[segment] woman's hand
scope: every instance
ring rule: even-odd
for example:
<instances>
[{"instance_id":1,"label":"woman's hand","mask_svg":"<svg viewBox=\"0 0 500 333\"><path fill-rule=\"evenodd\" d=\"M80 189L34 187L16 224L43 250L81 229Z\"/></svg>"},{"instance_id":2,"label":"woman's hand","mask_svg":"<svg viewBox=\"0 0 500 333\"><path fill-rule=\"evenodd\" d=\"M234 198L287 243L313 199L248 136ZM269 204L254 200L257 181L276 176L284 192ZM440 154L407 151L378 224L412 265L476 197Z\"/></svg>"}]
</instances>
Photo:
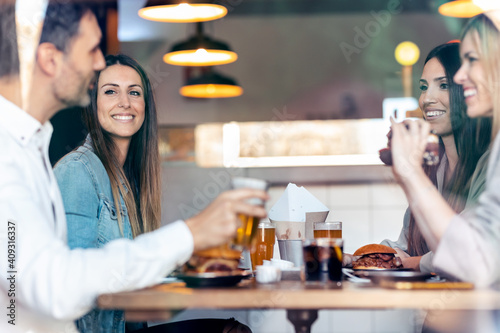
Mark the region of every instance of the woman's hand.
<instances>
[{"instance_id":1,"label":"woman's hand","mask_svg":"<svg viewBox=\"0 0 500 333\"><path fill-rule=\"evenodd\" d=\"M399 257L400 257L404 268L408 268L416 271L420 271L420 266L419 266L421 258L423 258L420 256L416 257L412 257L408 254L402 250L398 248L394 248L394 250L396 250L398 258Z\"/></svg>"},{"instance_id":2,"label":"woman's hand","mask_svg":"<svg viewBox=\"0 0 500 333\"><path fill-rule=\"evenodd\" d=\"M255 216L262 219L268 215L263 207L246 203L246 200L252 198L258 198L265 201L269 198L265 191L250 189L242 189L227 191L221 194L207 207L197 215L185 221L193 236L195 251L215 247L228 242L235 235L237 228L242 224L238 216L240 214Z\"/></svg>"},{"instance_id":3,"label":"woman's hand","mask_svg":"<svg viewBox=\"0 0 500 333\"><path fill-rule=\"evenodd\" d=\"M405 121L404 123L397 123L391 118L392 129L391 152L392 150L393 172L397 180L397 181L404 184L406 179L418 172L422 172L423 156L427 143L427 139L430 132L430 126L427 122L420 120ZM407 125L408 129L404 126Z\"/></svg>"},{"instance_id":4,"label":"woman's hand","mask_svg":"<svg viewBox=\"0 0 500 333\"><path fill-rule=\"evenodd\" d=\"M343 256L343 261L342 266L345 267L352 267L352 263L360 258L362 256L354 256L350 254L344 253Z\"/></svg>"}]
</instances>

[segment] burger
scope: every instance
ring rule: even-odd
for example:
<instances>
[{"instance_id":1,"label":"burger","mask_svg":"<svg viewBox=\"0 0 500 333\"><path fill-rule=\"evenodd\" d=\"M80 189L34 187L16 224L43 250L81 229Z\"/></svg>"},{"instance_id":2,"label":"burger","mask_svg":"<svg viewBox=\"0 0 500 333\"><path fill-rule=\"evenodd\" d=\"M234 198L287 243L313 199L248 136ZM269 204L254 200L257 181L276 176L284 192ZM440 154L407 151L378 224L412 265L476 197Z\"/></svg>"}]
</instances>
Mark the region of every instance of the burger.
<instances>
[{"instance_id":1,"label":"burger","mask_svg":"<svg viewBox=\"0 0 500 333\"><path fill-rule=\"evenodd\" d=\"M354 269L372 269L376 270L383 269L396 269L403 268L401 260L399 257L395 257L396 251L392 248L384 245L378 244L371 244L363 246L354 252L353 256L362 256L357 260L352 263Z\"/></svg>"},{"instance_id":2,"label":"burger","mask_svg":"<svg viewBox=\"0 0 500 333\"><path fill-rule=\"evenodd\" d=\"M437 165L439 162L439 139L437 135L432 130L428 137L425 151L423 157L423 163L427 165ZM391 148L392 132L392 128L387 135L388 140L387 147L383 148L379 150L379 157L382 162L386 165L393 165ZM408 124L405 124L406 128L409 129Z\"/></svg>"},{"instance_id":3,"label":"burger","mask_svg":"<svg viewBox=\"0 0 500 333\"><path fill-rule=\"evenodd\" d=\"M222 246L201 251L196 251L184 266L184 273L193 273L197 274L204 273L225 273L230 275L240 271L238 267L241 255L241 251L233 250L227 245Z\"/></svg>"}]
</instances>

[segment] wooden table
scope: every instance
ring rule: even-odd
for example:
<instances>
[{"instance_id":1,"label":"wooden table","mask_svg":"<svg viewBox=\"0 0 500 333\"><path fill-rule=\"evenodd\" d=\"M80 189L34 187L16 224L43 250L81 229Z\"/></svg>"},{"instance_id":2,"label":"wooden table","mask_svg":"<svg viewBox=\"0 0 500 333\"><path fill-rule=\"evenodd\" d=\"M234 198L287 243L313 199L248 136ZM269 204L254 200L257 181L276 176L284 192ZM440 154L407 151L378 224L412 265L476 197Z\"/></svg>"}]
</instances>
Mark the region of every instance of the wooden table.
<instances>
[{"instance_id":1,"label":"wooden table","mask_svg":"<svg viewBox=\"0 0 500 333\"><path fill-rule=\"evenodd\" d=\"M120 309L125 311L125 317L128 321L165 320L169 319L175 311L194 308L227 309L286 309L288 318L295 327L297 332L309 332L310 325L316 320L318 309L392 309L399 308L433 310L491 310L500 309L500 291L492 290L398 290L373 287L361 287L345 281L342 289L309 289L297 281L283 281L278 284L258 285L252 280L245 280L236 287L224 288L197 289L187 288L182 283L164 284L137 291L101 295L98 299L98 307L105 309Z\"/></svg>"}]
</instances>

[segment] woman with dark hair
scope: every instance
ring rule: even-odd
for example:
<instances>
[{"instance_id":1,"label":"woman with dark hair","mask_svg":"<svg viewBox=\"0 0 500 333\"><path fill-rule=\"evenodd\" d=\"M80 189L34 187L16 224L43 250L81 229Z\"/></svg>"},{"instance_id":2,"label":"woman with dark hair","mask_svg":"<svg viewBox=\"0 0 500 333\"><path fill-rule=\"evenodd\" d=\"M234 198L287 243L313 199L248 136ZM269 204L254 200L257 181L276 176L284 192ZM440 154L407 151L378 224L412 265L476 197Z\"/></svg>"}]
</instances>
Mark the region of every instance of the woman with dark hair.
<instances>
[{"instance_id":1,"label":"woman with dark hair","mask_svg":"<svg viewBox=\"0 0 500 333\"><path fill-rule=\"evenodd\" d=\"M438 46L431 50L426 59L420 82L421 94L419 100L419 105L425 120L440 138L440 163L436 166L424 166L424 172L453 209L457 213L474 206L485 187L485 177L491 134L491 121L487 119L472 119L467 117L462 87L453 82L453 77L460 67L459 43L446 43ZM405 214L403 228L397 242L385 240L381 243L395 248L402 260L404 267L429 272L434 270L432 263L433 254L429 249L416 223L409 206Z\"/></svg>"},{"instance_id":2,"label":"woman with dark hair","mask_svg":"<svg viewBox=\"0 0 500 333\"><path fill-rule=\"evenodd\" d=\"M160 200L161 196L160 163L158 147L158 131L156 107L152 89L147 75L136 61L125 55L107 55L106 60L106 69L98 73L97 81L91 92L91 104L87 111L83 113L83 120L89 132L89 136L92 147L109 175L115 208L120 206L119 199L123 199L131 228L132 237L157 229L160 225ZM68 232L70 246L79 244L83 240L81 235L72 235ZM116 83L116 78L129 80L124 82L123 91ZM118 226L123 226L122 214L117 214ZM124 99L125 94L130 97Z\"/></svg>"},{"instance_id":3,"label":"woman with dark hair","mask_svg":"<svg viewBox=\"0 0 500 333\"><path fill-rule=\"evenodd\" d=\"M156 230L160 227L161 205L160 161L158 147L156 108L151 84L145 72L135 60L125 55L109 55L105 57L106 67L98 73L96 82L92 89L90 106L84 114L84 120L89 132L84 144L61 159L55 167L54 172L59 185L66 213L68 244L70 248L100 248L110 241L121 238L132 239L142 234ZM191 330L203 329L208 332L220 332L224 330L237 329L243 332L251 332L247 327L234 320L203 319L157 326L153 329L146 328L144 323L125 323L123 311L94 309L75 322L81 332L122 332L142 329L146 332L176 332L179 328ZM109 281L111 291L120 279ZM176 249L172 249L172 254L164 254L175 256ZM116 272L118 277L122 272Z\"/></svg>"},{"instance_id":4,"label":"woman with dark hair","mask_svg":"<svg viewBox=\"0 0 500 333\"><path fill-rule=\"evenodd\" d=\"M403 188L418 226L430 249L435 252L433 263L439 273L445 273L461 280L473 282L477 287L496 286L500 285L500 166L500 137L498 133L500 129L500 91L498 83L500 79L500 11L490 11L472 18L465 27L461 38L460 53L462 64L454 77L454 81L463 87L468 116L472 118L492 118L492 135L493 143L486 173L485 189L473 209L468 209L465 213L457 214L426 177L416 156L422 156L425 149L425 142L430 129L428 123L421 121L410 122L408 130L404 125L392 121L392 146L393 172Z\"/></svg>"}]
</instances>

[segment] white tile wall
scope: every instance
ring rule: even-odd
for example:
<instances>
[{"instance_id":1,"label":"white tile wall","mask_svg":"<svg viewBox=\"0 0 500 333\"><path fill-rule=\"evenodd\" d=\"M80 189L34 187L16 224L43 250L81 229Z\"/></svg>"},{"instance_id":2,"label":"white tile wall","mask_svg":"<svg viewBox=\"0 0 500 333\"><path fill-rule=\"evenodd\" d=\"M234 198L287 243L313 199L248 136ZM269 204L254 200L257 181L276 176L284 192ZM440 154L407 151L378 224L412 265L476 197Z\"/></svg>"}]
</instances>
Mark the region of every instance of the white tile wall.
<instances>
[{"instance_id":1,"label":"white tile wall","mask_svg":"<svg viewBox=\"0 0 500 333\"><path fill-rule=\"evenodd\" d=\"M373 331L371 330L372 324L372 311L366 310L362 311L362 310L357 311L347 310L340 310L336 311L323 311L330 316L331 320L331 330L327 331L323 330L317 332L354 333L368 333ZM312 332L316 333L315 331Z\"/></svg>"},{"instance_id":2,"label":"white tile wall","mask_svg":"<svg viewBox=\"0 0 500 333\"><path fill-rule=\"evenodd\" d=\"M403 191L398 184L389 183L391 184L376 184L368 185L371 193L372 201L372 205L375 207L405 207L408 205L406 197Z\"/></svg>"},{"instance_id":3,"label":"white tile wall","mask_svg":"<svg viewBox=\"0 0 500 333\"><path fill-rule=\"evenodd\" d=\"M370 185L363 184L365 185L343 185L327 186L328 200L325 204L332 210L348 208L365 208L369 207L371 203L370 190Z\"/></svg>"},{"instance_id":4,"label":"white tile wall","mask_svg":"<svg viewBox=\"0 0 500 333\"><path fill-rule=\"evenodd\" d=\"M380 243L384 239L397 240L401 231L403 218L406 207L401 209L391 208L385 208L379 209L374 207L371 212L371 218L372 236L371 238L374 243Z\"/></svg>"},{"instance_id":5,"label":"white tile wall","mask_svg":"<svg viewBox=\"0 0 500 333\"><path fill-rule=\"evenodd\" d=\"M343 222L342 230L344 242L344 252L352 254L356 249L364 245L371 243L372 240L371 233L370 213L368 209L361 208L340 209L330 211L327 220L335 221L337 220Z\"/></svg>"},{"instance_id":6,"label":"white tile wall","mask_svg":"<svg viewBox=\"0 0 500 333\"><path fill-rule=\"evenodd\" d=\"M266 210L269 211L274 205L276 203L283 193L285 191L286 187L270 187L268 191L270 198L266 203Z\"/></svg>"},{"instance_id":7,"label":"white tile wall","mask_svg":"<svg viewBox=\"0 0 500 333\"><path fill-rule=\"evenodd\" d=\"M421 332L421 326L417 325L420 321L418 315L419 311L408 309L403 309L399 310L385 310L373 311L373 323L372 332L377 333L408 333Z\"/></svg>"},{"instance_id":8,"label":"white tile wall","mask_svg":"<svg viewBox=\"0 0 500 333\"><path fill-rule=\"evenodd\" d=\"M248 315L249 317L248 321L253 333L294 333L295 331L293 326L287 318L286 314L286 310L257 310L253 311L249 311Z\"/></svg>"}]
</instances>

